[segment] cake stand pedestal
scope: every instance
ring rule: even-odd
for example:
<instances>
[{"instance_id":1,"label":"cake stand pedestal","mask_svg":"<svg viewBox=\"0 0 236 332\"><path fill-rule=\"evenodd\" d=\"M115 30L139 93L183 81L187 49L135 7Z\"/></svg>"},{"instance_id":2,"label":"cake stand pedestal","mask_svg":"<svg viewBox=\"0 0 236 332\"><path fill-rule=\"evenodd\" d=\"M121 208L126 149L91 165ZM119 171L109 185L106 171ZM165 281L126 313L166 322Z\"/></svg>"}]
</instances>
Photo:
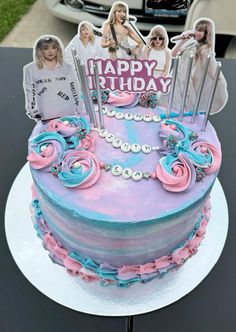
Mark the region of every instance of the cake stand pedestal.
<instances>
[{"instance_id":1,"label":"cake stand pedestal","mask_svg":"<svg viewBox=\"0 0 236 332\"><path fill-rule=\"evenodd\" d=\"M217 178L211 194L212 211L211 218L207 226L206 235L201 244L197 253L176 271L170 272L159 279L155 279L146 284L137 283L125 289L114 286L102 287L99 282L86 283L78 277L74 277L67 274L64 268L52 262L48 256L48 252L42 248L41 240L37 236L32 223L29 208L31 201L31 188L32 180L28 164L26 164L18 174L13 184L8 197L5 214L5 227L8 244L14 260L25 277L42 293L59 304L80 312L104 316L128 316L127 331L132 332L133 315L141 314L162 308L180 299L194 289L208 274L219 259L225 243L228 227L228 212L226 199L222 188Z\"/></svg>"}]
</instances>

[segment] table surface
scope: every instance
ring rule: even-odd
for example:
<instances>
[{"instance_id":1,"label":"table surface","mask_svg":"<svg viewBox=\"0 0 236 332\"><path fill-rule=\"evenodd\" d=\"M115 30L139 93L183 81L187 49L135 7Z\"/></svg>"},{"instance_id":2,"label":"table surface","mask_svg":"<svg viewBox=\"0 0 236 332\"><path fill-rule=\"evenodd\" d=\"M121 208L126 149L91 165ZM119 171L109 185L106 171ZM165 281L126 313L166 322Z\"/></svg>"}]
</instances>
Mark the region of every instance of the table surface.
<instances>
[{"instance_id":1,"label":"table surface","mask_svg":"<svg viewBox=\"0 0 236 332\"><path fill-rule=\"evenodd\" d=\"M106 332L126 331L127 317L102 317L80 313L64 307L54 302L38 291L22 274L13 260L7 244L4 226L4 214L7 197L15 177L26 162L27 148L27 141L35 123L26 117L24 106L24 97L22 85L22 67L32 60L32 49L0 48L0 82L1 96L0 101L1 119L0 123L1 133L0 143L3 154L1 165L1 197L0 201L2 225L0 229L0 256L1 260L0 277L0 302L1 306L0 327L0 332L63 331L78 332L85 328L87 332L101 331ZM191 330L191 332L236 331L236 316L235 312L236 294L235 288L236 274L235 259L233 255L236 251L236 210L234 200L236 196L236 182L234 172L234 163L236 159L236 145L235 132L236 116L235 112L236 98L235 84L236 80L236 60L228 60L222 59L223 71L228 83L229 101L223 111L211 117L211 121L215 127L222 144L223 156L223 161L219 176L220 181L224 189L229 209L229 231L225 247L219 261L204 281L192 292L177 302L165 308L146 314L134 316L133 323L133 332L141 332L148 328L149 332L155 331L175 332Z\"/></svg>"}]
</instances>

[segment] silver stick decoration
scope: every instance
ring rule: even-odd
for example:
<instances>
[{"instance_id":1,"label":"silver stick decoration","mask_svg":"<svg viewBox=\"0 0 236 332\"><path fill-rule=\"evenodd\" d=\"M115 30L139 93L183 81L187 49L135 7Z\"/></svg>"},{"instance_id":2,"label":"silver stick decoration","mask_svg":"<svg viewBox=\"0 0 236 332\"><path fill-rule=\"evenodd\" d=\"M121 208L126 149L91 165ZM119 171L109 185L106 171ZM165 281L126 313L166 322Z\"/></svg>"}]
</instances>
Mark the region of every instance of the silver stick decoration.
<instances>
[{"instance_id":1,"label":"silver stick decoration","mask_svg":"<svg viewBox=\"0 0 236 332\"><path fill-rule=\"evenodd\" d=\"M89 103L87 99L86 93L84 88L85 86L84 82L83 81L83 74L81 68L80 61L77 54L75 49L73 47L71 50L74 62L77 75L80 82L82 92L83 96L84 103L86 111L86 112L88 115L91 123L93 123L93 119L92 114L89 107Z\"/></svg>"},{"instance_id":2,"label":"silver stick decoration","mask_svg":"<svg viewBox=\"0 0 236 332\"><path fill-rule=\"evenodd\" d=\"M98 66L96 62L94 65L94 72L95 84L97 95L97 100L99 116L99 127L102 129L104 129L104 119L102 103L101 93L100 86L99 75L98 70Z\"/></svg>"},{"instance_id":3,"label":"silver stick decoration","mask_svg":"<svg viewBox=\"0 0 236 332\"><path fill-rule=\"evenodd\" d=\"M167 111L166 116L167 119L170 118L170 115L172 107L174 95L175 86L176 82L178 68L179 60L179 56L177 53L177 55L174 59L173 73L172 78L171 86L170 91L170 96L169 98Z\"/></svg>"},{"instance_id":4,"label":"silver stick decoration","mask_svg":"<svg viewBox=\"0 0 236 332\"><path fill-rule=\"evenodd\" d=\"M185 79L183 94L181 101L180 109L179 118L178 118L181 123L183 120L184 111L186 100L188 88L190 78L191 74L193 59L193 55L191 52L189 58L188 62L186 74Z\"/></svg>"},{"instance_id":5,"label":"silver stick decoration","mask_svg":"<svg viewBox=\"0 0 236 332\"><path fill-rule=\"evenodd\" d=\"M201 79L199 85L197 94L195 103L193 109L193 113L191 118L190 123L194 123L195 121L195 120L199 106L200 101L202 94L202 92L205 81L207 75L207 71L208 69L211 57L211 55L210 53L207 57L204 68Z\"/></svg>"},{"instance_id":6,"label":"silver stick decoration","mask_svg":"<svg viewBox=\"0 0 236 332\"><path fill-rule=\"evenodd\" d=\"M83 82L85 90L85 93L88 104L88 106L91 112L92 116L92 122L97 129L98 126L97 119L95 114L94 107L90 92L89 85L86 73L85 65L81 60L80 63L82 73L83 81Z\"/></svg>"},{"instance_id":7,"label":"silver stick decoration","mask_svg":"<svg viewBox=\"0 0 236 332\"><path fill-rule=\"evenodd\" d=\"M210 112L212 105L216 89L219 78L220 73L222 65L221 66L221 62L217 62L217 66L211 90L207 106L206 111L204 118L203 123L201 130L204 131L205 131L207 124L210 113Z\"/></svg>"}]
</instances>

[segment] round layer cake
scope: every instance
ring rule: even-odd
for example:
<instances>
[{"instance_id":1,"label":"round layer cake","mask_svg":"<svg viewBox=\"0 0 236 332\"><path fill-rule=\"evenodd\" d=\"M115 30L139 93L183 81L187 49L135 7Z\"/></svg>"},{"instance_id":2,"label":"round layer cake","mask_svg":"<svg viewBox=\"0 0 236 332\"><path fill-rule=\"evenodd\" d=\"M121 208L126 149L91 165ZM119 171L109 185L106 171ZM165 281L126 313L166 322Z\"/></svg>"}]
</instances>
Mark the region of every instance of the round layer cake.
<instances>
[{"instance_id":1,"label":"round layer cake","mask_svg":"<svg viewBox=\"0 0 236 332\"><path fill-rule=\"evenodd\" d=\"M187 116L179 123L174 113L167 120L161 110L136 107L127 109L110 108L104 111L105 129L91 128L85 116L77 117L66 117L45 123L38 122L29 141L29 160L34 183L33 218L38 232L53 261L65 266L69 273L80 276L86 280L100 280L104 284L117 284L122 287L137 281L145 282L183 264L195 252L203 237L210 214L209 195L219 170L221 158L221 147L214 128L209 122L205 131L201 131L203 116L197 115L194 125L190 123L191 117Z\"/></svg>"}]
</instances>

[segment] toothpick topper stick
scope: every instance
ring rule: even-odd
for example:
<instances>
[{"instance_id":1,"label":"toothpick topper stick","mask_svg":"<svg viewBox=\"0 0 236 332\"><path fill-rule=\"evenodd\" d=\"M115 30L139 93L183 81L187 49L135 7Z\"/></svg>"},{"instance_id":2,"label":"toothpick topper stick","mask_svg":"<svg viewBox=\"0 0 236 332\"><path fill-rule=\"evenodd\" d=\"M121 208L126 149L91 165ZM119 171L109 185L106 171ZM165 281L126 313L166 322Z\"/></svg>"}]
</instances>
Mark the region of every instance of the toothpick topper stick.
<instances>
[{"instance_id":1,"label":"toothpick topper stick","mask_svg":"<svg viewBox=\"0 0 236 332\"><path fill-rule=\"evenodd\" d=\"M73 47L71 50L74 62L77 75L81 85L82 94L83 94L85 108L88 115L91 123L93 123L93 120L91 112L89 107L89 102L88 102L84 87L85 87L85 84L83 82L83 75L81 70L80 61L77 54L75 49Z\"/></svg>"},{"instance_id":2,"label":"toothpick topper stick","mask_svg":"<svg viewBox=\"0 0 236 332\"><path fill-rule=\"evenodd\" d=\"M201 79L200 81L198 90L195 103L194 105L193 112L190 123L194 123L195 121L195 120L199 106L200 101L201 99L203 88L207 74L208 69L211 57L211 55L210 53L207 57L204 68Z\"/></svg>"},{"instance_id":3,"label":"toothpick topper stick","mask_svg":"<svg viewBox=\"0 0 236 332\"><path fill-rule=\"evenodd\" d=\"M215 73L213 82L209 98L207 106L206 111L204 118L203 123L201 130L204 131L205 131L207 124L210 113L210 112L212 105L216 89L219 78L219 77L221 70L221 66L222 68L221 62L217 62L216 72Z\"/></svg>"},{"instance_id":4,"label":"toothpick topper stick","mask_svg":"<svg viewBox=\"0 0 236 332\"><path fill-rule=\"evenodd\" d=\"M99 76L98 71L98 66L96 62L94 65L94 73L95 83L97 95L97 100L99 116L99 127L102 129L104 129L104 120L103 111L102 102L100 86Z\"/></svg>"},{"instance_id":5,"label":"toothpick topper stick","mask_svg":"<svg viewBox=\"0 0 236 332\"><path fill-rule=\"evenodd\" d=\"M167 111L166 118L169 118L170 116L172 106L173 102L174 93L176 81L178 68L179 60L179 55L177 55L174 60L173 73L172 77L172 81L170 91L170 96L169 98Z\"/></svg>"},{"instance_id":6,"label":"toothpick topper stick","mask_svg":"<svg viewBox=\"0 0 236 332\"><path fill-rule=\"evenodd\" d=\"M97 129L98 125L94 109L94 107L91 96L90 92L89 85L86 73L85 64L81 61L80 60L80 65L81 69L83 82L84 88L84 90L88 104L88 106L92 115L92 122Z\"/></svg>"},{"instance_id":7,"label":"toothpick topper stick","mask_svg":"<svg viewBox=\"0 0 236 332\"><path fill-rule=\"evenodd\" d=\"M178 119L182 122L184 113L184 109L186 100L187 94L189 83L190 78L191 74L193 59L193 54L191 53L189 57L187 68L185 79L183 94L181 101L179 117Z\"/></svg>"}]
</instances>

